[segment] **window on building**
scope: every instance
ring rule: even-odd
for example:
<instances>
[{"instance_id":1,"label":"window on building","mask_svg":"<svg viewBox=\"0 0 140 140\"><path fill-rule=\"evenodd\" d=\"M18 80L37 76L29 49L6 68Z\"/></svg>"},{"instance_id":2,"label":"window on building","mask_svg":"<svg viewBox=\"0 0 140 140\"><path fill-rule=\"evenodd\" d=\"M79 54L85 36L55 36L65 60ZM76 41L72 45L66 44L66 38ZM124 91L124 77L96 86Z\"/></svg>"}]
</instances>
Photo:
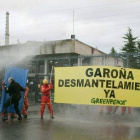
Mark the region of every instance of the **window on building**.
<instances>
[{"instance_id":1,"label":"window on building","mask_svg":"<svg viewBox=\"0 0 140 140\"><path fill-rule=\"evenodd\" d=\"M37 62L31 62L30 60L29 65L29 73L36 73L37 71Z\"/></svg>"},{"instance_id":2,"label":"window on building","mask_svg":"<svg viewBox=\"0 0 140 140\"><path fill-rule=\"evenodd\" d=\"M38 61L38 73L44 73L45 69L44 60L40 60L42 61Z\"/></svg>"},{"instance_id":3,"label":"window on building","mask_svg":"<svg viewBox=\"0 0 140 140\"><path fill-rule=\"evenodd\" d=\"M67 59L59 59L58 62L58 67L68 67L69 65L69 60Z\"/></svg>"},{"instance_id":4,"label":"window on building","mask_svg":"<svg viewBox=\"0 0 140 140\"><path fill-rule=\"evenodd\" d=\"M89 66L90 64L91 58L83 58L82 61L82 66Z\"/></svg>"},{"instance_id":5,"label":"window on building","mask_svg":"<svg viewBox=\"0 0 140 140\"><path fill-rule=\"evenodd\" d=\"M70 59L70 65L73 66L78 66L78 58L74 58Z\"/></svg>"}]
</instances>

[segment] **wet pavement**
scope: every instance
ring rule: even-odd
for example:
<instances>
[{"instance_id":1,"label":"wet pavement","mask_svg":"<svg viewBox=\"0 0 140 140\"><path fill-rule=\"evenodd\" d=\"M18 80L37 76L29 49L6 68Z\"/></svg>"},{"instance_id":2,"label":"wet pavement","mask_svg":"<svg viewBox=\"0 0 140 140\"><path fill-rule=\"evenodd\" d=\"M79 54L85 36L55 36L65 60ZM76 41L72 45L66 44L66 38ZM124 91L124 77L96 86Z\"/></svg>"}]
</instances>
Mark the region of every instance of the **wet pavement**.
<instances>
[{"instance_id":1,"label":"wet pavement","mask_svg":"<svg viewBox=\"0 0 140 140\"><path fill-rule=\"evenodd\" d=\"M140 109L136 108L132 108L132 114L128 114L128 112L127 111L125 115L121 115L121 111L120 107L115 115L112 115L106 114L106 109L105 112L102 116L98 112L98 106L78 105L59 104L55 104L53 105L54 109L54 113L55 119L50 119L49 114L47 108L46 108L45 112L44 117L42 120L40 117L40 103L38 103L30 102L30 104L28 112L28 118L21 121L20 121L16 119L9 119L8 121L4 122L0 121L0 139L3 140L8 140L12 139L17 140L135 140L139 140L140 138Z\"/></svg>"}]
</instances>

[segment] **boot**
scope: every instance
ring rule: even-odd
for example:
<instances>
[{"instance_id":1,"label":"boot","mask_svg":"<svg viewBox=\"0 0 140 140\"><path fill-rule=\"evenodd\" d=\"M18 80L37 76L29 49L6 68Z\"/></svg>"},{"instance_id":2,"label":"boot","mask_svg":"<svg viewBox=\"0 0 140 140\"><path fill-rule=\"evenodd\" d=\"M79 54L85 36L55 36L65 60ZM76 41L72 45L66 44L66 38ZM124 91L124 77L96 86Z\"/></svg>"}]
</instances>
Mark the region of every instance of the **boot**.
<instances>
[{"instance_id":1,"label":"boot","mask_svg":"<svg viewBox=\"0 0 140 140\"><path fill-rule=\"evenodd\" d=\"M52 119L56 118L52 115L52 116L49 117Z\"/></svg>"},{"instance_id":2,"label":"boot","mask_svg":"<svg viewBox=\"0 0 140 140\"><path fill-rule=\"evenodd\" d=\"M18 114L18 120L22 120L22 118L21 114Z\"/></svg>"},{"instance_id":3,"label":"boot","mask_svg":"<svg viewBox=\"0 0 140 140\"><path fill-rule=\"evenodd\" d=\"M6 113L4 113L4 117L2 117L3 122L4 121L8 120L8 114Z\"/></svg>"},{"instance_id":4,"label":"boot","mask_svg":"<svg viewBox=\"0 0 140 140\"><path fill-rule=\"evenodd\" d=\"M23 115L24 118L27 118L27 115Z\"/></svg>"}]
</instances>

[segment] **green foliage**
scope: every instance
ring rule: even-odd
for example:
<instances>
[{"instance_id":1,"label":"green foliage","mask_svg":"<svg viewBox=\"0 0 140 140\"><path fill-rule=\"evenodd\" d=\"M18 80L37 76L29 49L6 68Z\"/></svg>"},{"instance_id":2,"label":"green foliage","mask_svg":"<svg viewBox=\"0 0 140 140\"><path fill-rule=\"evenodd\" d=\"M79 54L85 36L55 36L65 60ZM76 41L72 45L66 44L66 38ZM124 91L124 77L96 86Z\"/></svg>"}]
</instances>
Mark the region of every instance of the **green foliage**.
<instances>
[{"instance_id":1,"label":"green foliage","mask_svg":"<svg viewBox=\"0 0 140 140\"><path fill-rule=\"evenodd\" d=\"M109 54L117 54L116 49L115 51L114 47L111 48L111 53Z\"/></svg>"},{"instance_id":2,"label":"green foliage","mask_svg":"<svg viewBox=\"0 0 140 140\"><path fill-rule=\"evenodd\" d=\"M133 37L132 32L132 31L129 27L128 30L128 34L127 32L123 38L124 39L126 40L124 41L125 43L123 47L120 49L124 52L131 53L133 53L137 52L137 41L135 40L139 37Z\"/></svg>"},{"instance_id":3,"label":"green foliage","mask_svg":"<svg viewBox=\"0 0 140 140\"><path fill-rule=\"evenodd\" d=\"M125 41L124 40L124 45L121 49L122 52L130 54L129 53L135 53L140 52L140 41L137 41L137 38L139 37L133 37L132 31L129 27L128 30L128 31L123 38ZM128 67L131 68L139 68L140 62L138 57L134 55L131 54L132 55L128 55L127 60L126 59L125 63L128 63Z\"/></svg>"}]
</instances>

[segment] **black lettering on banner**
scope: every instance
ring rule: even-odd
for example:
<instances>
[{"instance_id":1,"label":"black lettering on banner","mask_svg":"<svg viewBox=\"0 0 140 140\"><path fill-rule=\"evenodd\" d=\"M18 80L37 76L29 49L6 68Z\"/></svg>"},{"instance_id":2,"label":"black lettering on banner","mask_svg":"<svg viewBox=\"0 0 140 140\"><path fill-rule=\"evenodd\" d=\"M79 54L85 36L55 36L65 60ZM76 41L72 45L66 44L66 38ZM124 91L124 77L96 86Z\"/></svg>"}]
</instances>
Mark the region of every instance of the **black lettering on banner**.
<instances>
[{"instance_id":1,"label":"black lettering on banner","mask_svg":"<svg viewBox=\"0 0 140 140\"><path fill-rule=\"evenodd\" d=\"M112 80L112 88L117 89L116 85L115 87L115 82L116 81Z\"/></svg>"},{"instance_id":2,"label":"black lettering on banner","mask_svg":"<svg viewBox=\"0 0 140 140\"><path fill-rule=\"evenodd\" d=\"M136 81L135 86L135 90L140 90L139 87L140 87L140 83L137 83Z\"/></svg>"},{"instance_id":3,"label":"black lettering on banner","mask_svg":"<svg viewBox=\"0 0 140 140\"><path fill-rule=\"evenodd\" d=\"M115 98L115 95L114 90L111 90L111 92L109 98L113 98L111 97Z\"/></svg>"},{"instance_id":4,"label":"black lettering on banner","mask_svg":"<svg viewBox=\"0 0 140 140\"><path fill-rule=\"evenodd\" d=\"M118 90L119 88L123 89L123 86L122 81L120 81L118 86Z\"/></svg>"},{"instance_id":5,"label":"black lettering on banner","mask_svg":"<svg viewBox=\"0 0 140 140\"><path fill-rule=\"evenodd\" d=\"M134 82L132 82L132 91L134 88Z\"/></svg>"},{"instance_id":6,"label":"black lettering on banner","mask_svg":"<svg viewBox=\"0 0 140 140\"><path fill-rule=\"evenodd\" d=\"M109 73L110 73L110 69L104 68L103 69L103 77L105 77L110 78Z\"/></svg>"},{"instance_id":7,"label":"black lettering on banner","mask_svg":"<svg viewBox=\"0 0 140 140\"><path fill-rule=\"evenodd\" d=\"M106 91L108 90L104 90L105 94L106 94L106 98L108 98L108 94L110 91L111 90Z\"/></svg>"},{"instance_id":8,"label":"black lettering on banner","mask_svg":"<svg viewBox=\"0 0 140 140\"><path fill-rule=\"evenodd\" d=\"M124 82L124 89L128 89L131 90L131 82Z\"/></svg>"},{"instance_id":9,"label":"black lettering on banner","mask_svg":"<svg viewBox=\"0 0 140 140\"><path fill-rule=\"evenodd\" d=\"M92 79L92 87L95 87L93 86L98 87L98 80L94 81L96 80Z\"/></svg>"},{"instance_id":10,"label":"black lettering on banner","mask_svg":"<svg viewBox=\"0 0 140 140\"><path fill-rule=\"evenodd\" d=\"M89 86L87 87L91 87L89 79L87 79L85 83L85 86L83 87Z\"/></svg>"},{"instance_id":11,"label":"black lettering on banner","mask_svg":"<svg viewBox=\"0 0 140 140\"><path fill-rule=\"evenodd\" d=\"M58 87L63 87L64 85L64 81L63 80L59 80L58 83Z\"/></svg>"},{"instance_id":12,"label":"black lettering on banner","mask_svg":"<svg viewBox=\"0 0 140 140\"><path fill-rule=\"evenodd\" d=\"M106 80L106 88L111 88L111 80Z\"/></svg>"},{"instance_id":13,"label":"black lettering on banner","mask_svg":"<svg viewBox=\"0 0 140 140\"><path fill-rule=\"evenodd\" d=\"M75 79L72 79L71 82L71 87L75 87L76 86Z\"/></svg>"},{"instance_id":14,"label":"black lettering on banner","mask_svg":"<svg viewBox=\"0 0 140 140\"><path fill-rule=\"evenodd\" d=\"M65 79L65 87L70 87L70 79Z\"/></svg>"},{"instance_id":15,"label":"black lettering on banner","mask_svg":"<svg viewBox=\"0 0 140 140\"><path fill-rule=\"evenodd\" d=\"M106 81L104 80L99 80L101 83L101 88L103 88L103 84L104 85L103 83Z\"/></svg>"},{"instance_id":16,"label":"black lettering on banner","mask_svg":"<svg viewBox=\"0 0 140 140\"><path fill-rule=\"evenodd\" d=\"M133 74L132 71L129 71L127 78L127 79L131 79L134 80Z\"/></svg>"},{"instance_id":17,"label":"black lettering on banner","mask_svg":"<svg viewBox=\"0 0 140 140\"><path fill-rule=\"evenodd\" d=\"M120 70L119 75L120 80L121 78L126 79L126 70L122 71L124 70Z\"/></svg>"},{"instance_id":18,"label":"black lettering on banner","mask_svg":"<svg viewBox=\"0 0 140 140\"><path fill-rule=\"evenodd\" d=\"M97 68L95 73L94 77L98 77L96 76L102 77L101 73L100 68Z\"/></svg>"},{"instance_id":19,"label":"black lettering on banner","mask_svg":"<svg viewBox=\"0 0 140 140\"><path fill-rule=\"evenodd\" d=\"M86 76L88 77L92 77L93 75L93 69L92 68L88 68L86 71Z\"/></svg>"},{"instance_id":20,"label":"black lettering on banner","mask_svg":"<svg viewBox=\"0 0 140 140\"><path fill-rule=\"evenodd\" d=\"M84 79L77 79L77 87L84 87Z\"/></svg>"},{"instance_id":21,"label":"black lettering on banner","mask_svg":"<svg viewBox=\"0 0 140 140\"><path fill-rule=\"evenodd\" d=\"M111 72L111 77L113 78L117 78L118 76L118 71L115 69L114 68Z\"/></svg>"}]
</instances>

